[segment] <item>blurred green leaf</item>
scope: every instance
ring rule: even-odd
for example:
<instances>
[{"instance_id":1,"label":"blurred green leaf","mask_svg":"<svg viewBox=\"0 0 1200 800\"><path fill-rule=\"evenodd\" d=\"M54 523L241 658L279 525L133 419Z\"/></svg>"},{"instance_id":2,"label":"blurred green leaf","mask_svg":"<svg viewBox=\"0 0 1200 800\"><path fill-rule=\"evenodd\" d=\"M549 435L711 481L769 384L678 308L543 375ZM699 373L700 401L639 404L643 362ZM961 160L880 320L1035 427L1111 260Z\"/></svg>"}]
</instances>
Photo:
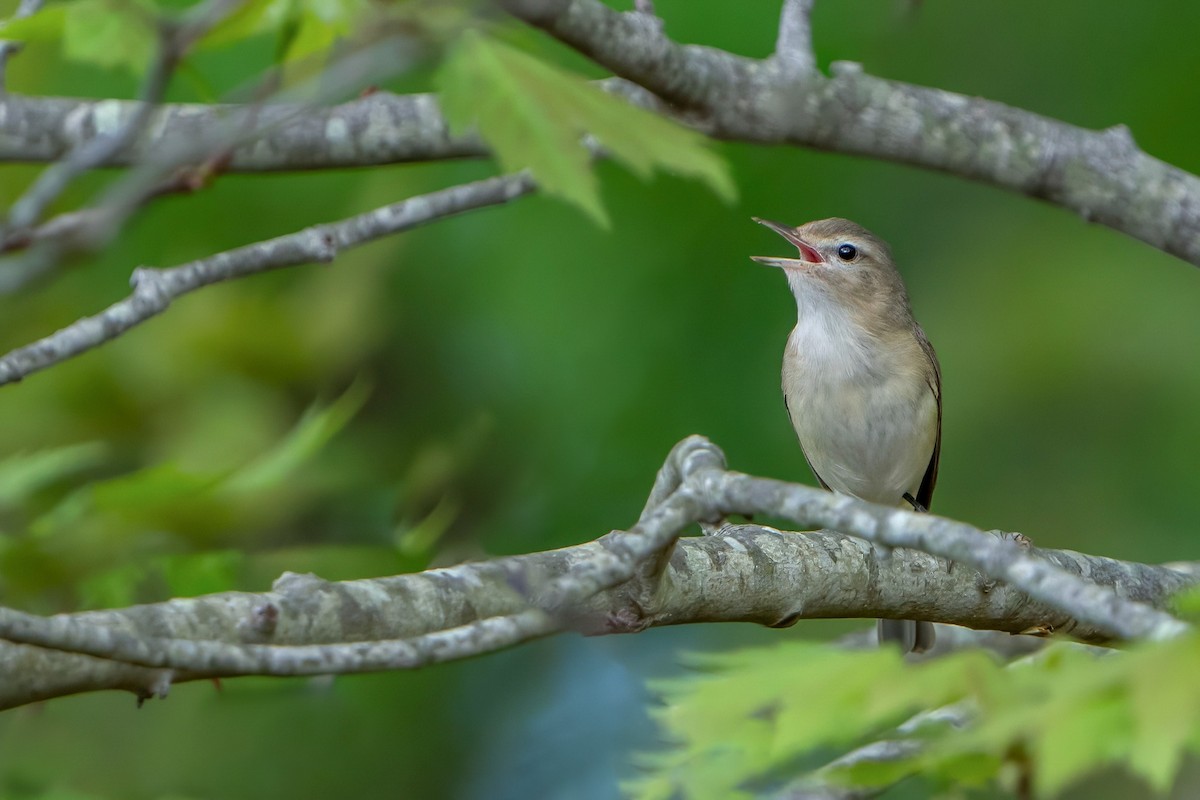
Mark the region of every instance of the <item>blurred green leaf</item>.
<instances>
[{"instance_id":1,"label":"blurred green leaf","mask_svg":"<svg viewBox=\"0 0 1200 800\"><path fill-rule=\"evenodd\" d=\"M394 538L398 551L405 557L428 555L442 538L459 515L461 510L460 504L448 496L443 496L430 512L414 524L398 526Z\"/></svg>"},{"instance_id":2,"label":"blurred green leaf","mask_svg":"<svg viewBox=\"0 0 1200 800\"><path fill-rule=\"evenodd\" d=\"M114 608L127 607L137 601L139 589L149 573L148 565L131 563L123 563L118 566L87 577L80 582L78 590L78 603L80 608L87 609Z\"/></svg>"},{"instance_id":3,"label":"blurred green leaf","mask_svg":"<svg viewBox=\"0 0 1200 800\"><path fill-rule=\"evenodd\" d=\"M340 397L324 408L314 406L307 411L291 432L270 452L239 470L224 483L223 490L233 493L249 493L276 486L301 464L309 459L349 422L362 407L370 393L369 383L359 378Z\"/></svg>"},{"instance_id":4,"label":"blurred green leaf","mask_svg":"<svg viewBox=\"0 0 1200 800\"><path fill-rule=\"evenodd\" d=\"M236 523L251 525L265 517L260 508L277 506L290 478L340 431L361 407L369 392L366 382L358 381L327 407L314 406L271 450L241 468L189 471L170 461L80 486L32 522L28 531L0 537L0 573L9 589L27 591L33 586L73 585L87 607L122 605L141 599L139 591L157 588L149 578L156 577L176 594L197 594L233 588L241 570L240 554L229 550L205 551L206 544L228 540ZM48 478L96 458L104 451L88 446L40 454L28 476L21 475L23 459L0 463L0 494L5 490L5 475L12 476L10 491L14 496Z\"/></svg>"},{"instance_id":5,"label":"blurred green leaf","mask_svg":"<svg viewBox=\"0 0 1200 800\"><path fill-rule=\"evenodd\" d=\"M1200 734L1200 681L1195 680L1200 662L1200 638L1188 637L1165 645L1160 656L1154 657L1147 653L1130 653L1130 658L1136 661L1137 666L1126 673L1133 724L1129 761L1132 772L1141 776L1158 792L1167 792L1178 770L1187 741Z\"/></svg>"},{"instance_id":6,"label":"blurred green leaf","mask_svg":"<svg viewBox=\"0 0 1200 800\"><path fill-rule=\"evenodd\" d=\"M181 554L162 557L156 560L156 565L161 571L172 597L191 597L230 590L236 588L239 576L245 562L245 554L234 550L219 550L190 554Z\"/></svg>"},{"instance_id":7,"label":"blurred green leaf","mask_svg":"<svg viewBox=\"0 0 1200 800\"><path fill-rule=\"evenodd\" d=\"M1128 751L1131 723L1127 696L1114 689L1075 697L1076 702L1069 707L1043 708L1036 719L1039 728L1026 731L1035 743L1032 753L1035 786L1040 796L1054 796L1084 776L1102 766L1119 761Z\"/></svg>"},{"instance_id":8,"label":"blurred green leaf","mask_svg":"<svg viewBox=\"0 0 1200 800\"><path fill-rule=\"evenodd\" d=\"M1184 618L1189 621L1194 622L1200 621L1200 586L1195 586L1180 592L1172 598L1171 607L1173 613Z\"/></svg>"},{"instance_id":9,"label":"blurred green leaf","mask_svg":"<svg viewBox=\"0 0 1200 800\"><path fill-rule=\"evenodd\" d=\"M495 40L470 31L462 36L435 77L444 112L453 129L461 133L474 124L494 151L502 169L509 173L527 168L545 191L575 205L600 224L608 224L587 150L582 141L584 134L593 134L603 147L640 177L647 178L657 168L701 179L727 202L737 195L725 161L708 149L706 138L602 91L581 78Z\"/></svg>"},{"instance_id":10,"label":"blurred green leaf","mask_svg":"<svg viewBox=\"0 0 1200 800\"><path fill-rule=\"evenodd\" d=\"M337 40L353 35L363 21L365 13L374 9L368 0L252 0L241 5L203 38L199 44L200 49L217 49L258 35L273 33L278 36L277 61L287 65L311 60L310 68L322 66Z\"/></svg>"},{"instance_id":11,"label":"blurred green leaf","mask_svg":"<svg viewBox=\"0 0 1200 800\"><path fill-rule=\"evenodd\" d=\"M30 16L18 19L10 19L0 23L0 36L6 39L25 42L61 42L66 21L68 6L61 4L45 6Z\"/></svg>"},{"instance_id":12,"label":"blurred green leaf","mask_svg":"<svg viewBox=\"0 0 1200 800\"><path fill-rule=\"evenodd\" d=\"M66 14L63 32L63 53L70 59L103 67L123 67L135 74L142 74L148 67L158 45L155 27L157 16L153 6L141 0L76 0L66 6Z\"/></svg>"},{"instance_id":13,"label":"blurred green leaf","mask_svg":"<svg viewBox=\"0 0 1200 800\"><path fill-rule=\"evenodd\" d=\"M107 448L102 442L90 442L50 449L28 454L14 455L0 461L0 508L11 509L20 506L34 493L46 486L73 474L100 465L107 455Z\"/></svg>"},{"instance_id":14,"label":"blurred green leaf","mask_svg":"<svg viewBox=\"0 0 1200 800\"><path fill-rule=\"evenodd\" d=\"M1200 635L1192 634L1174 641L1144 644L1102 658L1085 648L1062 643L1006 668L981 653L963 653L910 665L892 651L860 652L819 645L789 645L700 660L706 673L656 686L666 705L657 715L672 746L645 764L645 780L632 786L634 796L697 798L731 796L803 756L829 761L829 756L881 738L904 738L893 726L921 710L964 701L976 711L967 728L925 723L913 733L923 744L910 758L824 771L824 777L860 787L879 786L918 772L933 781L962 786L997 780L1008 762L1031 771L1038 797L1054 797L1082 779L1111 764L1124 764L1160 791L1171 786L1186 748L1200 748L1200 691L1193 677L1200 666Z\"/></svg>"},{"instance_id":15,"label":"blurred green leaf","mask_svg":"<svg viewBox=\"0 0 1200 800\"><path fill-rule=\"evenodd\" d=\"M196 50L202 50L223 47L267 32L278 26L293 4L293 0L243 0L236 8L196 43Z\"/></svg>"},{"instance_id":16,"label":"blurred green leaf","mask_svg":"<svg viewBox=\"0 0 1200 800\"><path fill-rule=\"evenodd\" d=\"M158 509L168 510L192 499L209 494L225 477L224 473L196 473L184 471L175 463L165 463L144 468L128 474L96 483L91 486L91 498L93 507L97 510L126 515L130 518L146 518L155 515Z\"/></svg>"}]
</instances>

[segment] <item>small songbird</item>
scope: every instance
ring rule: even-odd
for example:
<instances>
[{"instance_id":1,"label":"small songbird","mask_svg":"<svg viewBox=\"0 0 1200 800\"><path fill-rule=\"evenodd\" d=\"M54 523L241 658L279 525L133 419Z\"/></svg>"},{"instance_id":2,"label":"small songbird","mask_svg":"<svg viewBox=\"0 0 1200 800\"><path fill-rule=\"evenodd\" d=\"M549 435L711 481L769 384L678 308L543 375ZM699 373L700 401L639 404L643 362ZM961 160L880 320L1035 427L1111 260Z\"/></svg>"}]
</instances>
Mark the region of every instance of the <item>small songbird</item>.
<instances>
[{"instance_id":1,"label":"small songbird","mask_svg":"<svg viewBox=\"0 0 1200 800\"><path fill-rule=\"evenodd\" d=\"M783 269L797 305L798 320L787 341L782 368L782 388L787 409L808 464L822 487L872 502L891 505L908 504L917 511L928 511L937 475L941 434L941 372L933 347L912 315L907 293L886 242L854 222L834 217L794 227L755 218L799 249L799 258L752 257L755 262ZM933 645L933 624L903 620L878 620L880 642L898 642L904 651L925 651Z\"/></svg>"}]
</instances>

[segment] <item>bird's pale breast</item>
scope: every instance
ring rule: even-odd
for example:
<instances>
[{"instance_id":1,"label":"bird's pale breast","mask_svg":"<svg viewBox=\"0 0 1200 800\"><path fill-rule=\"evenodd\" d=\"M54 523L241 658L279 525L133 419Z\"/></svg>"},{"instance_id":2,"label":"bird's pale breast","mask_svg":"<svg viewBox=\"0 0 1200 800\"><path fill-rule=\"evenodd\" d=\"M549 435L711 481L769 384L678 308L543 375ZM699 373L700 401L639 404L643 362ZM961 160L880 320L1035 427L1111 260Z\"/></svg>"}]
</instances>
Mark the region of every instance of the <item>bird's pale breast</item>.
<instances>
[{"instance_id":1,"label":"bird's pale breast","mask_svg":"<svg viewBox=\"0 0 1200 800\"><path fill-rule=\"evenodd\" d=\"M937 402L929 382L933 370L916 340L883 342L858 334L851 327L830 329L831 320L811 319L799 323L788 340L783 366L783 387L791 419L806 456L815 473L832 489L874 502L899 505L905 492L916 495L933 453L937 432Z\"/></svg>"}]
</instances>

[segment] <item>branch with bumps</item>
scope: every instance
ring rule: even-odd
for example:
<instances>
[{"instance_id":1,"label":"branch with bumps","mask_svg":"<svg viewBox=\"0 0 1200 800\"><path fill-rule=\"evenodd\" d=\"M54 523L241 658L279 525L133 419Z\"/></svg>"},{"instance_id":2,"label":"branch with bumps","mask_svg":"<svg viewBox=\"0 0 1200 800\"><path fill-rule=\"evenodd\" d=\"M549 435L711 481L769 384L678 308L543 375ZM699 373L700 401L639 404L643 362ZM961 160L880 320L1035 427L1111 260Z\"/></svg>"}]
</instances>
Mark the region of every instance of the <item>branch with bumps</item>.
<instances>
[{"instance_id":1,"label":"branch with bumps","mask_svg":"<svg viewBox=\"0 0 1200 800\"><path fill-rule=\"evenodd\" d=\"M132 294L93 316L81 319L42 339L0 356L0 385L14 382L106 343L166 310L173 300L207 285L286 267L330 262L342 251L391 235L471 210L507 203L535 190L535 183L525 174L498 177L452 187L384 206L346 219L317 226L220 253L168 269L136 268L131 276Z\"/></svg>"},{"instance_id":2,"label":"branch with bumps","mask_svg":"<svg viewBox=\"0 0 1200 800\"><path fill-rule=\"evenodd\" d=\"M123 688L145 698L163 696L174 682L245 675L291 676L410 669L487 653L550 634L573 631L592 635L639 632L657 626L707 622L749 622L778 627L813 618L921 618L990 631L1057 631L1088 642L1171 636L1187 627L1161 609L1176 592L1200 582L1200 564L1144 565L1064 551L1036 550L952 520L875 505L812 488L728 471L719 448L697 435L677 444L661 469L642 517L628 531L613 531L595 541L557 550L469 563L407 575L334 583L309 575L286 574L266 593L228 593L122 609L40 617L0 607L0 709L79 692ZM715 535L679 538L694 522L715 522L733 513L762 514L821 529L798 534L752 524L721 527ZM948 635L938 647L961 648L963 635ZM872 543L898 549L882 555Z\"/></svg>"},{"instance_id":3,"label":"branch with bumps","mask_svg":"<svg viewBox=\"0 0 1200 800\"><path fill-rule=\"evenodd\" d=\"M907 163L971 178L1053 202L1197 265L1200 257L1200 178L1140 152L1124 126L1092 132L996 102L870 77L854 64L835 63L831 78L817 71L809 22L812 0L788 0L783 6L775 54L763 61L670 40L648 2L629 12L617 12L596 0L505 0L502 4L513 16L542 29L617 74L604 88L719 139L801 146ZM93 166L135 166L179 159L179 141L221 141L220 171L328 169L483 156L489 152L476 135L453 136L433 95L375 92L340 106L313 108L284 104L223 105L159 104L151 112L135 101L0 96L0 161L54 161L129 129L141 135L105 153ZM282 266L326 259L331 254L308 235L314 231L349 230L353 219L247 246L162 272L134 271L135 295L0 358L0 385L11 382L117 337L165 309L171 299L203 285ZM65 214L31 231L16 244L44 243L110 227L104 207ZM457 186L426 197L474 192ZM533 190L531 181L526 184L506 201ZM406 230L402 224L369 237ZM357 218L379 217L394 205ZM434 213L419 220L427 223L446 215ZM465 203L460 211L492 204ZM8 281L24 282L20 269Z\"/></svg>"},{"instance_id":4,"label":"branch with bumps","mask_svg":"<svg viewBox=\"0 0 1200 800\"><path fill-rule=\"evenodd\" d=\"M1101 131L1085 129L998 102L872 76L852 62L834 62L829 77L818 71L811 47L810 0L784 2L775 55L761 61L710 47L678 44L664 34L662 21L643 9L620 13L596 0L504 0L501 4L514 16L549 33L629 83L620 93L719 139L777 145L784 144L898 162L957 175L1047 201L1132 236L1195 265L1200 265L1200 178L1144 153L1123 124ZM130 166L154 161L179 141L249 116L255 119L264 133L231 148L223 170L240 171L334 169L487 155L486 147L475 136L452 136L433 95L398 96L379 91L343 105L304 110L278 103L260 106L164 104L156 109L145 134L104 161L104 166ZM25 97L11 93L0 97L0 162L55 161L95 137L108 136L139 112L133 101Z\"/></svg>"}]
</instances>

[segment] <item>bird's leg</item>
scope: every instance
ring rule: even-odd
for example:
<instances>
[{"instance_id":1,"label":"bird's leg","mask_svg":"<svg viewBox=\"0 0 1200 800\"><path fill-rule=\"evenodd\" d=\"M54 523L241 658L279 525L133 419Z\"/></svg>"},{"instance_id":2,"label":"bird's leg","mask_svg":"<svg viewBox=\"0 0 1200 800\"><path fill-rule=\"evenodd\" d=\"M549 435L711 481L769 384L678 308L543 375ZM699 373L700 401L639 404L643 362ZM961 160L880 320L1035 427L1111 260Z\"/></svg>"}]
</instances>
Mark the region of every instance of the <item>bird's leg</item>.
<instances>
[{"instance_id":1,"label":"bird's leg","mask_svg":"<svg viewBox=\"0 0 1200 800\"><path fill-rule=\"evenodd\" d=\"M928 508L915 499L910 492L906 492L902 495L902 499L910 503L914 511L918 513L928 513Z\"/></svg>"}]
</instances>

